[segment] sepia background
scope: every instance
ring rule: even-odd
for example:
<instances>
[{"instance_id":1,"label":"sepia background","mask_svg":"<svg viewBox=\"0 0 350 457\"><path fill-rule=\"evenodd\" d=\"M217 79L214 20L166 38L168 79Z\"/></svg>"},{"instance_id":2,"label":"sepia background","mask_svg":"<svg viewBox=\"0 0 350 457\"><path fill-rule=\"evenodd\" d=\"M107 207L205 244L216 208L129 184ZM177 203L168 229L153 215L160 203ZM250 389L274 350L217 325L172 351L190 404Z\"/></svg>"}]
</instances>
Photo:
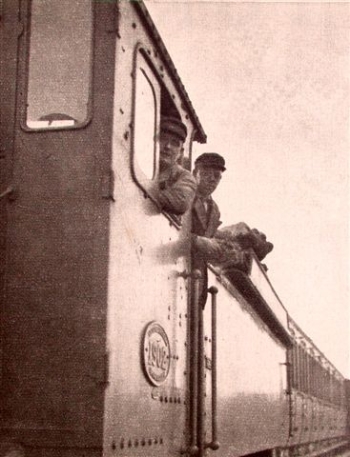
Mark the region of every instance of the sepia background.
<instances>
[{"instance_id":1,"label":"sepia background","mask_svg":"<svg viewBox=\"0 0 350 457\"><path fill-rule=\"evenodd\" d=\"M264 232L275 247L264 261L268 268L268 276L282 302L292 316L343 375L350 376L349 355L349 94L350 11L348 2L329 3L303 2L236 2L190 1L186 2L147 0L146 5L168 49L208 136L207 145L195 145L194 156L206 151L215 151L225 156L228 168L214 197L221 209L223 226L242 221Z\"/></svg>"}]
</instances>

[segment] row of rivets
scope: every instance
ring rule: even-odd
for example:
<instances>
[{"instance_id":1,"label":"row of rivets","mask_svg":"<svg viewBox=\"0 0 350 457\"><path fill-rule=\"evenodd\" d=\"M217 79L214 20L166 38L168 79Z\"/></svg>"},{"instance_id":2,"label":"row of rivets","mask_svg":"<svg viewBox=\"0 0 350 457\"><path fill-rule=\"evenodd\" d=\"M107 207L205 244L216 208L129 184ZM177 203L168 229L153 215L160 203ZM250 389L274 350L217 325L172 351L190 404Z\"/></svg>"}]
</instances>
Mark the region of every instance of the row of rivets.
<instances>
[{"instance_id":1,"label":"row of rivets","mask_svg":"<svg viewBox=\"0 0 350 457\"><path fill-rule=\"evenodd\" d=\"M181 404L181 398L179 397L174 397L160 396L159 398L160 402L171 403L177 403Z\"/></svg>"},{"instance_id":2,"label":"row of rivets","mask_svg":"<svg viewBox=\"0 0 350 457\"><path fill-rule=\"evenodd\" d=\"M152 31L156 31L154 24L153 25L152 20L150 24ZM137 25L134 21L131 25L133 29L137 29ZM157 59L158 55L157 51L153 50L154 56ZM165 71L164 70L163 64L159 66L161 72ZM186 107L182 102L181 107L184 111L186 111ZM162 48L164 45L159 40L157 37L156 39L161 46ZM171 64L171 66L173 66L172 62L167 58L166 57L167 62ZM189 115L185 113L185 117L188 121ZM147 49L148 54L151 55L151 50ZM175 99L175 95L173 93L171 98ZM174 67L174 71L177 76L177 71ZM149 14L147 12L145 13L148 18ZM164 74L159 75L163 78L164 78ZM120 38L120 36L118 33L118 37Z\"/></svg>"},{"instance_id":3,"label":"row of rivets","mask_svg":"<svg viewBox=\"0 0 350 457\"><path fill-rule=\"evenodd\" d=\"M159 437L161 438L156 438L152 439L150 438L146 439L146 438L132 440L132 439L127 440L121 439L120 443L120 447L121 449L134 447L144 446L149 445L147 446L158 445L162 445L163 443L163 438ZM113 441L111 446L114 451L117 447L114 441Z\"/></svg>"}]
</instances>

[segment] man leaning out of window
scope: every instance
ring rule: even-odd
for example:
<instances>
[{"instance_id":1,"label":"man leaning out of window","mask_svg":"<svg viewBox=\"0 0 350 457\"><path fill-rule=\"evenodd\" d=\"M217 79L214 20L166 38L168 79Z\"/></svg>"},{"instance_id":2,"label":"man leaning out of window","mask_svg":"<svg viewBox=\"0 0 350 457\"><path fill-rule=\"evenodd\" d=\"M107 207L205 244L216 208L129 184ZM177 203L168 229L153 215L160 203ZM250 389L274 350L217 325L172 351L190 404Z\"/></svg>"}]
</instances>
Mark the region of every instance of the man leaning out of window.
<instances>
[{"instance_id":1,"label":"man leaning out of window","mask_svg":"<svg viewBox=\"0 0 350 457\"><path fill-rule=\"evenodd\" d=\"M180 120L174 117L163 117L161 121L160 132L160 142L159 183L158 203L162 210L178 215L184 214L191 206L196 190L196 181L190 172L182 167L179 162L183 152L183 145L187 136L187 128Z\"/></svg>"}]
</instances>

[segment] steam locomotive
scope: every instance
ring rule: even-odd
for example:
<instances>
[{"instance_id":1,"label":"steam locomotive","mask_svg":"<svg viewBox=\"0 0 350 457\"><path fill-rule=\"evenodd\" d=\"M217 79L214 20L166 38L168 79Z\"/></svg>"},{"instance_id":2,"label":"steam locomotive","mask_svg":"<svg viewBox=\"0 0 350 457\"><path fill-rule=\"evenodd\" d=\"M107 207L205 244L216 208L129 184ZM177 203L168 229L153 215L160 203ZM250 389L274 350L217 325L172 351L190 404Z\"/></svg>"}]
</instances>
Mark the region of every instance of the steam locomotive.
<instances>
[{"instance_id":1,"label":"steam locomotive","mask_svg":"<svg viewBox=\"0 0 350 457\"><path fill-rule=\"evenodd\" d=\"M348 447L346 380L289 316L256 257L251 252L249 272L232 269L226 274L209 265L209 300L204 310L195 307L197 274L191 270L189 238L190 213L180 218L159 210L149 191L157 180L159 151L158 138L160 117L171 112L184 122L189 133L182 161L190 168L193 142L206 143L205 133L173 63L143 3L136 1L96 0L2 0L1 5L2 75L1 79L0 232L1 273L0 452L1 457L189 456L312 456L338 454Z\"/></svg>"}]
</instances>

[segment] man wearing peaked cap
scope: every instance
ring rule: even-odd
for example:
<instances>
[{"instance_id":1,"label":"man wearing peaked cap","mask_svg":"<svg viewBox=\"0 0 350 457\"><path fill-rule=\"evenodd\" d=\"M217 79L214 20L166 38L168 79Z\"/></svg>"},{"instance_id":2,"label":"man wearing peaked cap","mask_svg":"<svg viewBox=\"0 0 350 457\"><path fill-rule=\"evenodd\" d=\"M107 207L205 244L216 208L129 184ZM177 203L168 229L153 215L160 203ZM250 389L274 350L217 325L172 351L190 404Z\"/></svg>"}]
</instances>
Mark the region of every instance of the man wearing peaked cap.
<instances>
[{"instance_id":1,"label":"man wearing peaked cap","mask_svg":"<svg viewBox=\"0 0 350 457\"><path fill-rule=\"evenodd\" d=\"M211 167L224 171L226 170L225 165L225 161L223 157L218 154L214 152L210 153L204 153L197 158L195 162L195 166L202 165L206 167Z\"/></svg>"},{"instance_id":2,"label":"man wearing peaked cap","mask_svg":"<svg viewBox=\"0 0 350 457\"><path fill-rule=\"evenodd\" d=\"M196 244L196 236L208 238L213 238L217 230L221 223L219 207L211 196L218 186L222 177L223 172L226 170L224 157L214 152L210 152L201 154L196 160L193 173L197 182L197 189L192 208L192 233L194 236L192 256L192 269L200 269L202 276L200 283L200 295L199 300L202 307L205 306L207 295L207 267L206 262L195 248Z\"/></svg>"},{"instance_id":3,"label":"man wearing peaked cap","mask_svg":"<svg viewBox=\"0 0 350 457\"><path fill-rule=\"evenodd\" d=\"M194 175L197 181L197 190L192 212L192 232L198 235L212 238L221 223L220 220L220 212L218 206L214 201L211 196L218 186L222 177L222 173L226 170L224 158L218 154L214 153L204 153L197 158L195 162Z\"/></svg>"},{"instance_id":4,"label":"man wearing peaked cap","mask_svg":"<svg viewBox=\"0 0 350 457\"><path fill-rule=\"evenodd\" d=\"M161 120L159 141L160 145L159 180L159 190L158 201L161 209L174 214L180 215L186 212L190 207L195 195L196 187L196 181L189 171L185 169L179 164L184 150L183 145L187 136L187 128L180 120L174 117L163 117Z\"/></svg>"},{"instance_id":5,"label":"man wearing peaked cap","mask_svg":"<svg viewBox=\"0 0 350 457\"><path fill-rule=\"evenodd\" d=\"M185 124L184 124L178 119L174 117L167 117L163 116L161 120L161 132L173 134L179 138L182 142L185 142L187 135L187 128Z\"/></svg>"}]
</instances>

